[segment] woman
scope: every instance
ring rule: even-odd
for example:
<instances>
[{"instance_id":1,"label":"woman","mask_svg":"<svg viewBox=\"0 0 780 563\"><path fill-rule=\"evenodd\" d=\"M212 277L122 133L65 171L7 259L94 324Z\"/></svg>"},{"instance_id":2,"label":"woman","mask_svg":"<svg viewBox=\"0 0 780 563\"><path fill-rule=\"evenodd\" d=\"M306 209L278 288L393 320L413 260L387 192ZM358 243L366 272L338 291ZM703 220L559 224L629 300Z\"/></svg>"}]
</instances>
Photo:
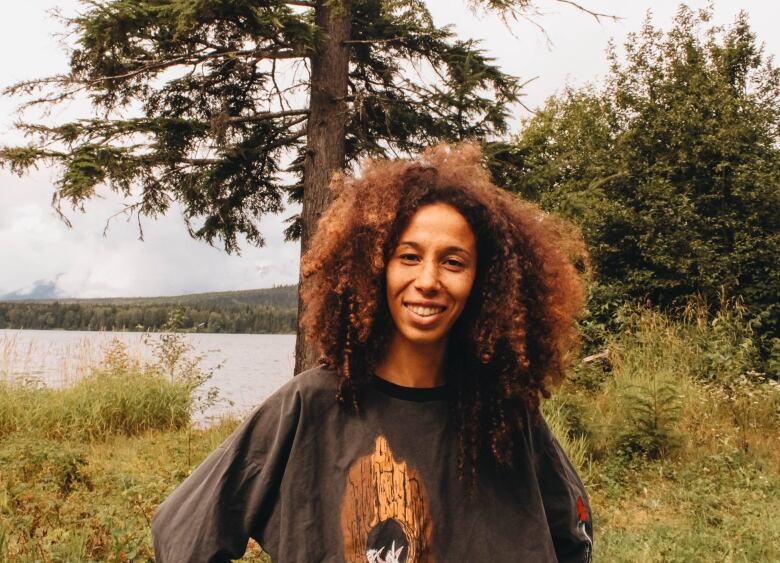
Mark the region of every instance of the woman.
<instances>
[{"instance_id":1,"label":"woman","mask_svg":"<svg viewBox=\"0 0 780 563\"><path fill-rule=\"evenodd\" d=\"M294 378L259 407L158 509L152 526L158 561L224 561L241 556L251 536L279 563L329 561L388 563L446 562L589 561L591 548L591 515L584 486L537 411L540 397L563 378L567 359L577 337L572 323L583 303L584 289L573 261L587 261L581 240L568 225L494 187L479 162L479 148L468 145L434 147L415 160L370 161L357 177L338 176L333 182L336 198L320 222L311 247L302 260L306 335L320 345L323 364Z\"/></svg>"}]
</instances>

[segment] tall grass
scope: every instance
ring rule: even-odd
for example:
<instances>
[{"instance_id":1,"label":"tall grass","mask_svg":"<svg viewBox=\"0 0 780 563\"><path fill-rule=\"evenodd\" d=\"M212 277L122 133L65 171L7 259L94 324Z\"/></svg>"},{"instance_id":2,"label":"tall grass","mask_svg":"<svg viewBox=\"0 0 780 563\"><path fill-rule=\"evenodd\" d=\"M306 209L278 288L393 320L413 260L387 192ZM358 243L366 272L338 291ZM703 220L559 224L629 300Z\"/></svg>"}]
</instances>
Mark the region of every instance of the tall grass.
<instances>
[{"instance_id":1,"label":"tall grass","mask_svg":"<svg viewBox=\"0 0 780 563\"><path fill-rule=\"evenodd\" d=\"M693 301L676 320L654 309L624 305L619 316L621 330L607 340L607 362L576 366L570 381L546 409L557 410L566 424L566 433L586 439L588 452L597 457L621 454L655 458L681 456L690 448L698 449L715 440L713 432L721 426L736 434L773 433L780 429L780 385L756 370L760 359L752 340L744 309L739 302L724 302L714 318L708 318L706 305Z\"/></svg>"},{"instance_id":2,"label":"tall grass","mask_svg":"<svg viewBox=\"0 0 780 563\"><path fill-rule=\"evenodd\" d=\"M38 435L53 439L96 440L115 435L137 435L152 430L175 430L188 427L197 404L195 392L208 378L209 374L203 374L191 360L187 359L188 348L176 337L168 335L157 346L155 360L146 363L128 353L127 345L115 339L105 348L102 363L92 367L86 375L62 387L47 387L34 380L14 379L0 380L0 436L15 432L33 431Z\"/></svg>"},{"instance_id":3,"label":"tall grass","mask_svg":"<svg viewBox=\"0 0 780 563\"><path fill-rule=\"evenodd\" d=\"M191 420L195 411L207 408L215 398L213 391L201 393L212 373L200 369L200 359L176 334L167 334L146 343L153 349L153 359L145 362L129 352L126 345L115 339L104 349L102 359L79 378L64 385L48 388L31 378L0 378L0 563L51 561L148 561L153 558L149 522L156 507L208 452L214 449L236 425L229 420L202 431L192 427ZM257 547L246 561L264 561Z\"/></svg>"},{"instance_id":4,"label":"tall grass","mask_svg":"<svg viewBox=\"0 0 780 563\"><path fill-rule=\"evenodd\" d=\"M69 344L54 342L47 338L28 337L27 334L35 334L35 331L22 331L4 330L0 335L0 380L21 380L31 382L40 381L57 386L66 385L74 382L90 372L94 366L99 365L103 359L105 346L112 340L107 333L94 333ZM128 348L128 352L139 355L143 348ZM50 373L55 365L57 373Z\"/></svg>"},{"instance_id":5,"label":"tall grass","mask_svg":"<svg viewBox=\"0 0 780 563\"><path fill-rule=\"evenodd\" d=\"M552 412L562 444L585 472L598 530L595 557L599 561L780 561L780 461L780 385L758 372L758 354L750 337L751 329L740 302L722 302L718 314L711 318L704 303L692 302L674 319L651 308L623 306L620 316L620 331L607 339L607 361L576 366L567 384L545 406L545 412Z\"/></svg>"}]
</instances>

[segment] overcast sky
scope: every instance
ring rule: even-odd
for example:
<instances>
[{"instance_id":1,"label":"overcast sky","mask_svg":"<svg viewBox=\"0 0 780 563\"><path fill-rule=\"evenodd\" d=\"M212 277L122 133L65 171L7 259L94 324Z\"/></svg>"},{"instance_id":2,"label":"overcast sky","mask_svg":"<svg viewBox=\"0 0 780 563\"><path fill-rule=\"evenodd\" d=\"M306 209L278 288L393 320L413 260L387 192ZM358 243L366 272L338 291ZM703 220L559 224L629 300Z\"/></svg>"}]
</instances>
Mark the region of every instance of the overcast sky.
<instances>
[{"instance_id":1,"label":"overcast sky","mask_svg":"<svg viewBox=\"0 0 780 563\"><path fill-rule=\"evenodd\" d=\"M260 225L267 243L262 249L244 245L241 257L190 239L180 214L175 210L162 219L144 221L145 242L139 241L137 224L120 218L112 222L106 237L102 236L106 220L121 207L121 201L107 189L100 190L101 198L87 204L87 213L69 212L74 228L67 228L50 207L54 171L41 169L20 179L0 169L0 296L17 295L85 297L151 296L256 288L297 282L299 245L282 241L283 219L296 211L265 218ZM598 21L563 4L548 0L537 1L545 14L535 20L545 28L552 46L532 22L518 21L509 29L495 17L476 16L466 8L466 0L427 0L437 25L454 24L460 36L484 39L483 46L506 71L523 79L538 78L526 86L524 104L533 108L568 84L579 86L603 77L607 69L605 50L610 37L620 46L628 32L638 31L650 6L656 25L668 28L680 2L669 0L581 0L580 4L623 18L617 22L606 20ZM13 8L0 23L0 88L21 80L65 72L67 60L54 35L63 28L47 12L56 6L65 15L73 15L79 7L78 0L27 0L15 3ZM748 12L752 28L771 55L780 53L780 39L775 28L780 18L780 3L766 0L714 0L716 24L730 24L740 8ZM0 97L0 146L21 142L13 128L15 101ZM57 111L53 118L69 119L84 109L78 106ZM512 120L515 131L527 113L520 108ZM704 8L708 1L688 1L692 8Z\"/></svg>"}]
</instances>

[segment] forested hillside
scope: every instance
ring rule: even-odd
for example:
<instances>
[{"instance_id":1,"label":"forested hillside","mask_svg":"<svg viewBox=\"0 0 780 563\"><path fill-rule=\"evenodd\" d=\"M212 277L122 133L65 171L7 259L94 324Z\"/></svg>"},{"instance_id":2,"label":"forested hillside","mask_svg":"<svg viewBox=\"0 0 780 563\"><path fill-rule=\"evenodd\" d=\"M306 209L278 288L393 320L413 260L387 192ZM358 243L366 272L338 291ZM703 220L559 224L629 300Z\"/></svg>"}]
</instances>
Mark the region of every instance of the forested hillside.
<instances>
[{"instance_id":1,"label":"forested hillside","mask_svg":"<svg viewBox=\"0 0 780 563\"><path fill-rule=\"evenodd\" d=\"M162 329L197 332L244 333L294 333L297 310L296 285L263 289L148 298L99 299L78 299L0 302L0 328L13 329L115 330L122 331L158 331Z\"/></svg>"}]
</instances>

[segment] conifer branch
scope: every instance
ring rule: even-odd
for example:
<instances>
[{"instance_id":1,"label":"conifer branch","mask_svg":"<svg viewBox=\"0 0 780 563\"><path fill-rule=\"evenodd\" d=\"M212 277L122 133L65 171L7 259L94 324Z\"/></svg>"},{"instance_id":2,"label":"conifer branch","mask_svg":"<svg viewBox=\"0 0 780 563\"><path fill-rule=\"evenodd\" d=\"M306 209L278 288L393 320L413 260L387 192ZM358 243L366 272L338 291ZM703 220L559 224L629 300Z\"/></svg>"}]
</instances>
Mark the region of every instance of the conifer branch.
<instances>
[{"instance_id":1,"label":"conifer branch","mask_svg":"<svg viewBox=\"0 0 780 563\"><path fill-rule=\"evenodd\" d=\"M180 65L197 65L210 60L222 58L237 58L245 56L256 56L259 60L266 59L293 59L309 56L308 51L299 49L273 47L275 48L219 51L196 56L184 55L165 60L147 60L147 64L138 69L122 74L105 76L86 81L90 84L95 84L101 82L126 79L140 75Z\"/></svg>"},{"instance_id":2,"label":"conifer branch","mask_svg":"<svg viewBox=\"0 0 780 563\"><path fill-rule=\"evenodd\" d=\"M284 111L285 107L285 99L279 86L276 79L276 59L272 59L272 67L270 75L275 93L276 92L280 106ZM287 104L290 110L289 105Z\"/></svg>"},{"instance_id":3,"label":"conifer branch","mask_svg":"<svg viewBox=\"0 0 780 563\"><path fill-rule=\"evenodd\" d=\"M272 150L294 142L306 136L307 132L307 127L302 127L288 135L278 138L259 147L260 152L267 152ZM226 158L184 158L179 161L183 163L196 166L213 165L225 162Z\"/></svg>"},{"instance_id":4,"label":"conifer branch","mask_svg":"<svg viewBox=\"0 0 780 563\"><path fill-rule=\"evenodd\" d=\"M357 40L359 39L352 40L348 40L342 41L342 45L368 44L384 44L406 40L409 38L399 37L392 37L390 38L382 38L369 39Z\"/></svg>"},{"instance_id":5,"label":"conifer branch","mask_svg":"<svg viewBox=\"0 0 780 563\"><path fill-rule=\"evenodd\" d=\"M283 117L298 116L304 116L304 119L295 120L289 125L299 123L307 118L310 111L307 109L291 109L289 110L273 112L262 112L254 115L242 116L226 116L217 118L223 123L247 123L260 122Z\"/></svg>"}]
</instances>

